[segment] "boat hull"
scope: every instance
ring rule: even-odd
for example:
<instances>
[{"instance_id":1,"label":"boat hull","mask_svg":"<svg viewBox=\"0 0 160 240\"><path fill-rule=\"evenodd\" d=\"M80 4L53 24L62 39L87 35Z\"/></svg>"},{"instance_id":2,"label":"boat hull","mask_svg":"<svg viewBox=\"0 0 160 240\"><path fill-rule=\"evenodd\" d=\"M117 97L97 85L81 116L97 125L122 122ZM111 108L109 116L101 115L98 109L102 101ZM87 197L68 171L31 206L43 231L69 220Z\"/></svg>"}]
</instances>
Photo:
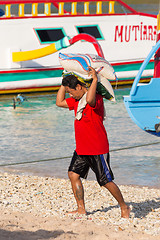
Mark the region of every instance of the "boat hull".
<instances>
[{"instance_id":1,"label":"boat hull","mask_svg":"<svg viewBox=\"0 0 160 240\"><path fill-rule=\"evenodd\" d=\"M46 68L26 69L13 69L10 71L0 71L0 94L15 93L23 92L50 91L57 91L61 85L63 68L62 67L58 68L50 68L44 67ZM118 65L118 64L113 65L115 71L120 73L119 74L118 81L110 80L111 85L114 86L123 86L130 85L133 83L135 74L137 74L140 63L127 63L122 65L122 64ZM149 69L144 72L142 79L141 77L141 82L148 82L152 76L153 72L152 68L153 62L151 62L150 65Z\"/></svg>"},{"instance_id":2,"label":"boat hull","mask_svg":"<svg viewBox=\"0 0 160 240\"><path fill-rule=\"evenodd\" d=\"M156 124L160 124L160 97L159 93L160 85L160 78L152 78L150 82L147 84L139 84L137 87L136 91L135 96L124 96L124 103L131 119L143 130L149 133L153 134L157 136L160 136L160 132L156 130Z\"/></svg>"}]
</instances>

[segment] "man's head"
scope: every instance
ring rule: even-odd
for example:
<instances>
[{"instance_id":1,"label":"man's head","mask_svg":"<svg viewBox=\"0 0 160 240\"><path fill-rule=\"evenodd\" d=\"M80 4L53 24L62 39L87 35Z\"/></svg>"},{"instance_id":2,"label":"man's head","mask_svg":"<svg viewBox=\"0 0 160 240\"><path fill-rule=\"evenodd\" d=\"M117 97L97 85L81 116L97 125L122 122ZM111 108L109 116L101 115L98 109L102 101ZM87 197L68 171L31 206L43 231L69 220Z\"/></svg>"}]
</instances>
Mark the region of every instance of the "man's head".
<instances>
[{"instance_id":1,"label":"man's head","mask_svg":"<svg viewBox=\"0 0 160 240\"><path fill-rule=\"evenodd\" d=\"M67 92L68 92L70 96L77 100L81 99L83 95L84 95L87 90L87 89L84 84L77 79L77 77L71 74L68 75L63 77L62 81L62 85L65 87L66 91Z\"/></svg>"}]
</instances>

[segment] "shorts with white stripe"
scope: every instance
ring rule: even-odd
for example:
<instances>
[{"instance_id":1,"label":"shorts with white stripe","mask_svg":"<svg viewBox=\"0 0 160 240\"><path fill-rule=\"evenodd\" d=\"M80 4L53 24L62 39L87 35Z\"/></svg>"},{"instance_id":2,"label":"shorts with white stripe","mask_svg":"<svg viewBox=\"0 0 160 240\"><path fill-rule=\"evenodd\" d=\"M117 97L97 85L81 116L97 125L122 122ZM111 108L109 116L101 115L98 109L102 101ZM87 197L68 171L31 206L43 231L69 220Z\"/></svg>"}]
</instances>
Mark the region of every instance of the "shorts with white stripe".
<instances>
[{"instance_id":1,"label":"shorts with white stripe","mask_svg":"<svg viewBox=\"0 0 160 240\"><path fill-rule=\"evenodd\" d=\"M110 166L110 158L109 153L104 154L100 155L78 155L75 150L68 170L76 173L80 175L80 177L85 178L87 178L88 172L90 168L92 169L96 176L98 182L100 186L104 186L106 183L111 182L114 178L114 176Z\"/></svg>"}]
</instances>

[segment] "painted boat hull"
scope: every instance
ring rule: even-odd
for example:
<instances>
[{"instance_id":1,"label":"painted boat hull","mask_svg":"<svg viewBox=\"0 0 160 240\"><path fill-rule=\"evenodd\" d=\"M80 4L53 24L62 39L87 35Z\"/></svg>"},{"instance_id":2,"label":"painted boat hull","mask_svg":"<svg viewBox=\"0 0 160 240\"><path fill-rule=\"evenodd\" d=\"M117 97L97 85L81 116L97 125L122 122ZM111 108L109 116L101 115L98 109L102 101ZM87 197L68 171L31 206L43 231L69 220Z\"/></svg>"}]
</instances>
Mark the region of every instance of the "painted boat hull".
<instances>
[{"instance_id":1,"label":"painted boat hull","mask_svg":"<svg viewBox=\"0 0 160 240\"><path fill-rule=\"evenodd\" d=\"M124 96L124 103L128 112L128 113L131 118L142 130L160 137L160 92L159 94L160 86L160 77L155 76L157 77L152 78L150 82L145 84L143 83L139 83L140 78L151 57L152 57L155 52L159 50L160 46L160 39L152 49L143 63L135 79L131 89L130 94L129 96Z\"/></svg>"},{"instance_id":2,"label":"painted boat hull","mask_svg":"<svg viewBox=\"0 0 160 240\"><path fill-rule=\"evenodd\" d=\"M146 15L136 14L125 15L127 14L100 15L74 16L66 15L62 16L54 14L50 16L46 16L43 14L34 18L30 16L8 18L2 17L0 19L0 30L1 34L0 45L0 51L1 55L0 62L0 94L19 92L42 91L57 90L61 83L61 79L62 69L58 61L58 52L44 57L27 61L15 62L12 61L12 52L27 51L41 48L49 45L51 43L43 43L40 39L37 33L37 29L51 29L62 28L66 36L77 36L77 26L97 26L101 35L101 39L97 39L103 51L105 57L111 64L114 68L119 80L118 83L114 81L110 81L112 85L124 85L132 84L141 64L147 55L146 50L151 49L156 40L156 16ZM64 53L68 53L97 54L93 46L90 42L80 41L60 51ZM151 61L142 75L142 80L149 80L153 75L153 61Z\"/></svg>"},{"instance_id":3,"label":"painted boat hull","mask_svg":"<svg viewBox=\"0 0 160 240\"><path fill-rule=\"evenodd\" d=\"M131 97L127 96L124 96L124 102L129 115L133 121L134 122L143 130L150 133L155 135L160 136L160 132L156 132L155 127L155 125L160 123L160 96L159 92L160 86L160 78L152 78L149 84L140 84L137 87L136 93L136 97L129 98Z\"/></svg>"}]
</instances>

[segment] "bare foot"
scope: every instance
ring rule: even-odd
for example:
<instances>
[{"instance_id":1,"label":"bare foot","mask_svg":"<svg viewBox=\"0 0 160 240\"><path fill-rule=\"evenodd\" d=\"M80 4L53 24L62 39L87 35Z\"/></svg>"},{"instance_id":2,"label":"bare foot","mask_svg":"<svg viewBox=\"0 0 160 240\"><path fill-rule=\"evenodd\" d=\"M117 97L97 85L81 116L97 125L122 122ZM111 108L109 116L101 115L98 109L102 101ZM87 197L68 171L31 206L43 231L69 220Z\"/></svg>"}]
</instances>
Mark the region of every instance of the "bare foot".
<instances>
[{"instance_id":1,"label":"bare foot","mask_svg":"<svg viewBox=\"0 0 160 240\"><path fill-rule=\"evenodd\" d=\"M121 217L124 218L129 218L131 209L129 208L131 207L128 206L121 208Z\"/></svg>"},{"instance_id":2,"label":"bare foot","mask_svg":"<svg viewBox=\"0 0 160 240\"><path fill-rule=\"evenodd\" d=\"M85 209L80 209L82 208L78 209L74 211L72 211L66 212L67 215L72 214L78 214L76 213L81 214L86 214L86 213Z\"/></svg>"}]
</instances>

